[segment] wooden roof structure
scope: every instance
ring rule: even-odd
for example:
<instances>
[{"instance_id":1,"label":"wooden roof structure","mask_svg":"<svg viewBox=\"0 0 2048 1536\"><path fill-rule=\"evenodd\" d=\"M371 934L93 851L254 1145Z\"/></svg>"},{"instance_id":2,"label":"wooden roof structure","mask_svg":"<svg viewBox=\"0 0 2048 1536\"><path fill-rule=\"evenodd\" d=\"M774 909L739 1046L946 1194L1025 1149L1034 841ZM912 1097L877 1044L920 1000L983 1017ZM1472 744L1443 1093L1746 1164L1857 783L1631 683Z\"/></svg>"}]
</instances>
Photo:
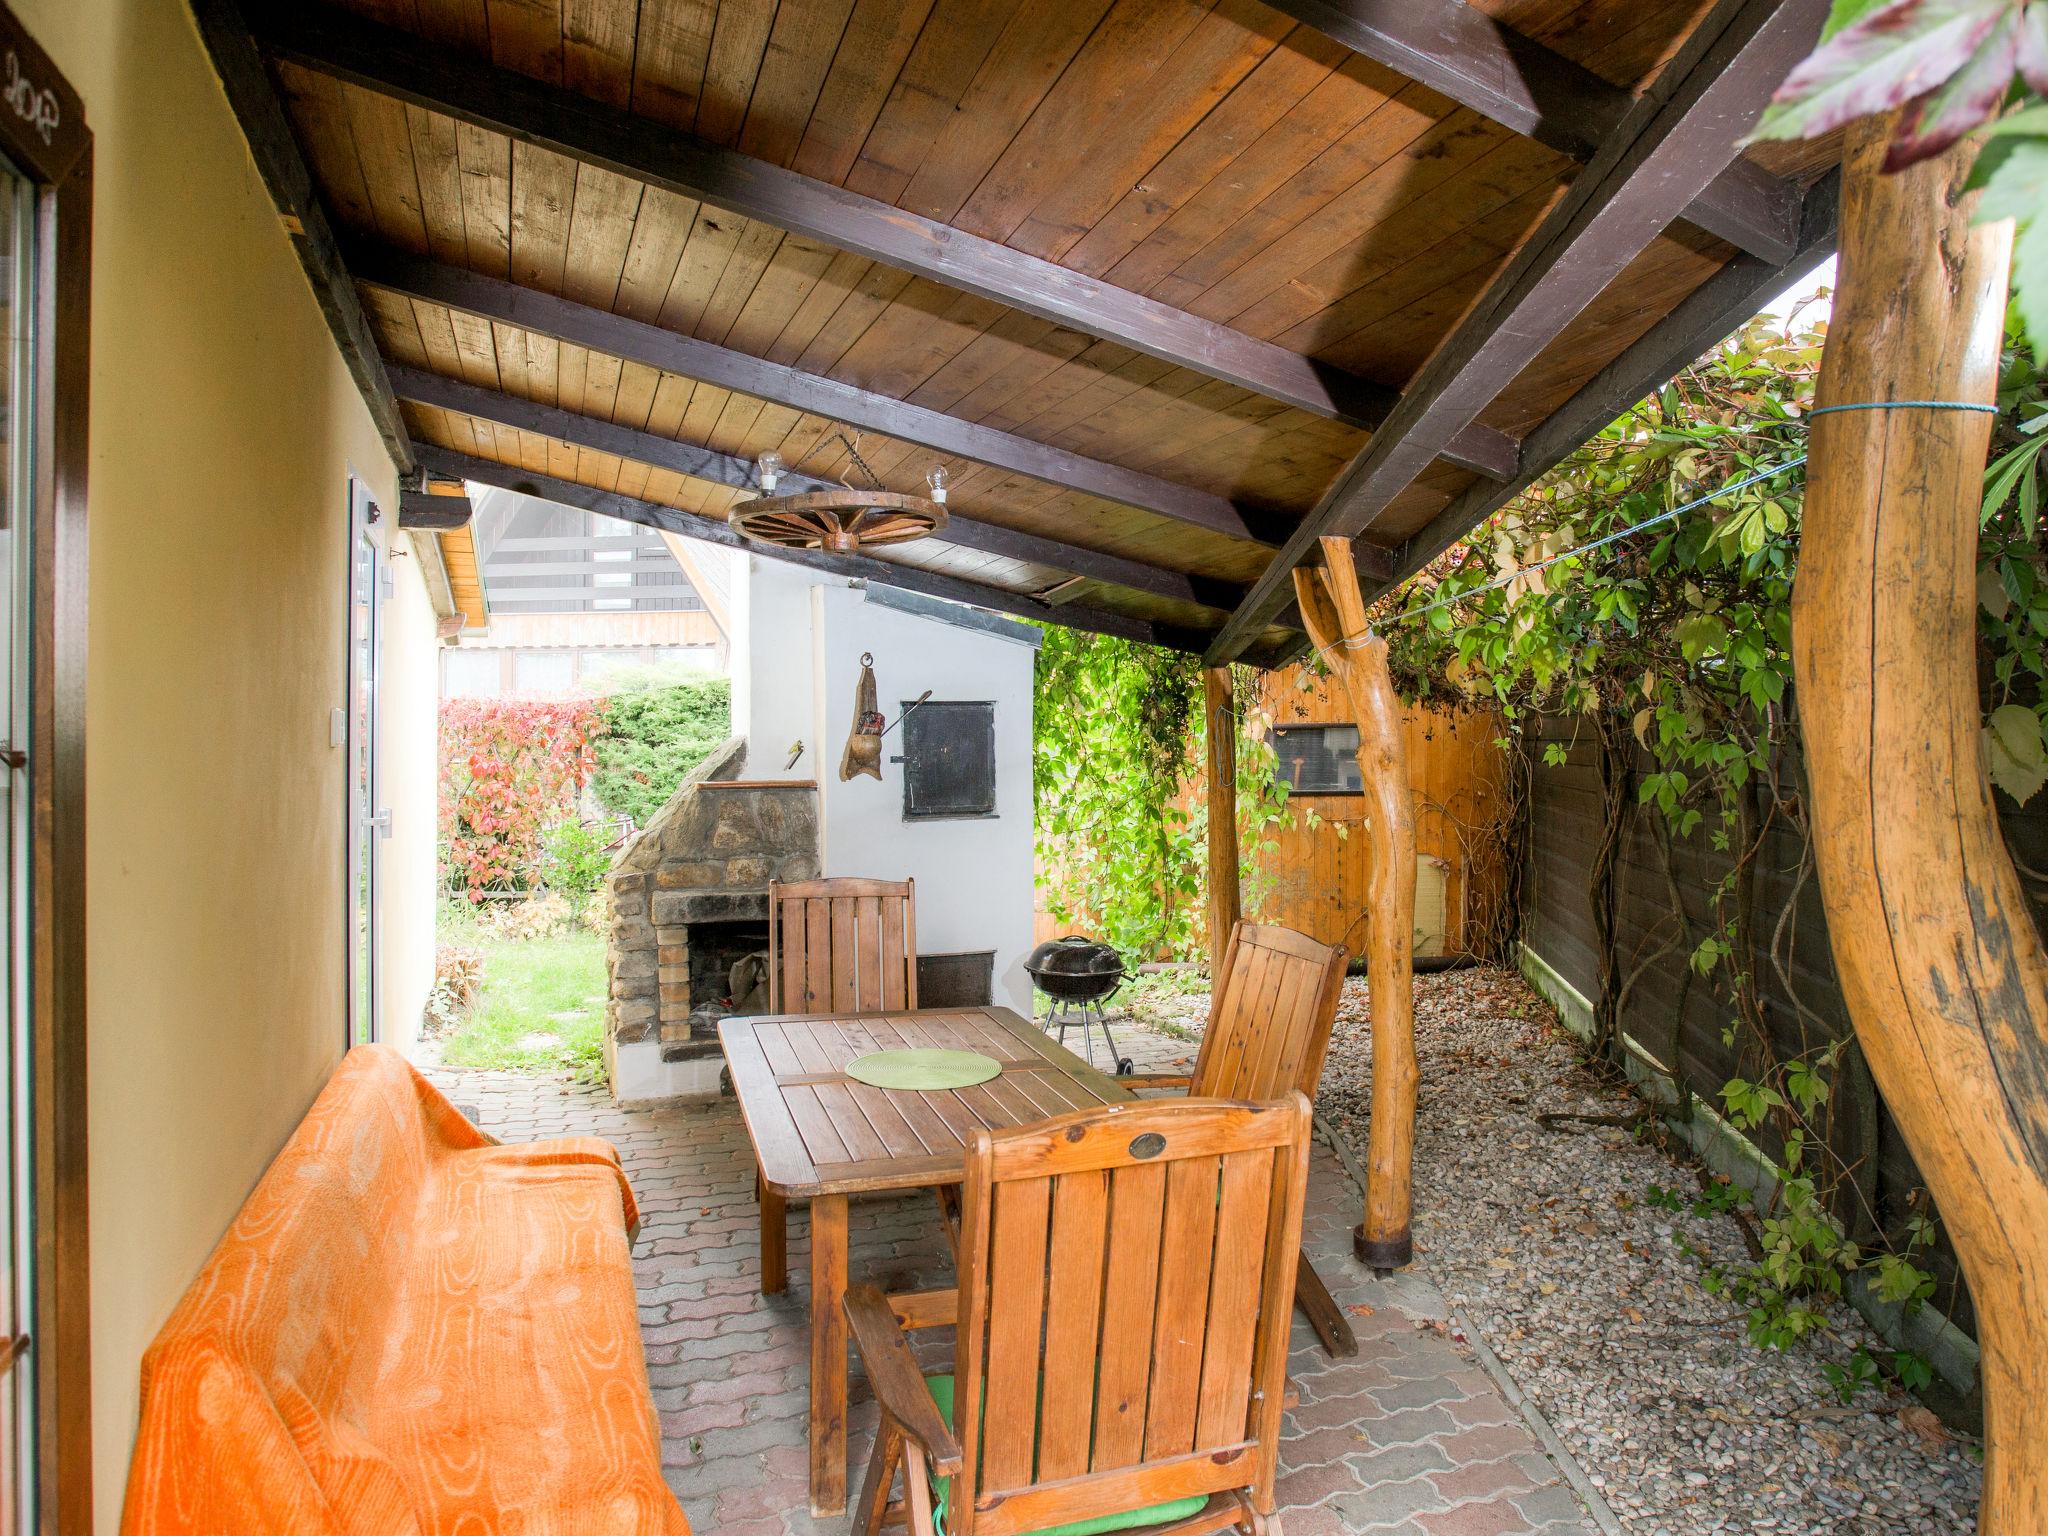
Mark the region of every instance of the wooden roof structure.
<instances>
[{"instance_id":1,"label":"wooden roof structure","mask_svg":"<svg viewBox=\"0 0 2048 1536\"><path fill-rule=\"evenodd\" d=\"M787 491L838 483L856 450L895 490L916 490L933 464L952 476L944 535L872 555L796 559L942 597L1232 659L1273 660L1299 647L1289 574L1327 534L1351 534L1369 595L1415 570L1833 251L1835 145L1735 146L1787 70L1819 36L1824 0L519 0L191 0L200 28L336 336L401 469L510 487L687 535L734 543L723 514L758 489L757 458L779 453Z\"/></svg>"}]
</instances>

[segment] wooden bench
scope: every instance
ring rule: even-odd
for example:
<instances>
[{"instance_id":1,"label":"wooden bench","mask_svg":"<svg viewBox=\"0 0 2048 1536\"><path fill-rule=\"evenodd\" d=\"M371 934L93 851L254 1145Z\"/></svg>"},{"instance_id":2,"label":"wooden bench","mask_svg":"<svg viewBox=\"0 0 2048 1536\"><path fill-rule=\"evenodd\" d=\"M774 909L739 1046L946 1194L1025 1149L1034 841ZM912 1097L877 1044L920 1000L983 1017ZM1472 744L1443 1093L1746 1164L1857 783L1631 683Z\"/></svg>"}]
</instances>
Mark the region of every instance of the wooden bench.
<instances>
[{"instance_id":1,"label":"wooden bench","mask_svg":"<svg viewBox=\"0 0 2048 1536\"><path fill-rule=\"evenodd\" d=\"M688 1536L688 1525L662 1477L659 1435L642 1354L629 1249L638 1214L614 1149L592 1137L500 1146L475 1128L393 1050L368 1044L352 1050L265 1175L143 1359L143 1408L122 1526L124 1536L273 1536L424 1536L428 1532L524 1530L559 1536Z\"/></svg>"}]
</instances>

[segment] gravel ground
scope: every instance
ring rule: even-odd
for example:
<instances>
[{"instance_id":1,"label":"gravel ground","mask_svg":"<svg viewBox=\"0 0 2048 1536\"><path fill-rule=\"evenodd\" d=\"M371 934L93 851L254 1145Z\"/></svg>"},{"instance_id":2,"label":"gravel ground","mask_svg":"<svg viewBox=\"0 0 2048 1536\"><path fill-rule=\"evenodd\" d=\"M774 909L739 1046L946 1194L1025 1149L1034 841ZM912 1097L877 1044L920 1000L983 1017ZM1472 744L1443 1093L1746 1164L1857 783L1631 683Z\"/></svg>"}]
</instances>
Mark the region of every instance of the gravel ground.
<instances>
[{"instance_id":1,"label":"gravel ground","mask_svg":"<svg viewBox=\"0 0 2048 1536\"><path fill-rule=\"evenodd\" d=\"M1630 1536L1702 1536L1711 1532L1957 1534L1973 1530L1981 1479L1972 1444L1950 1435L1908 1395L1867 1391L1843 1408L1821 1372L1824 1361L1845 1361L1858 1345L1884 1349L1852 1310L1837 1309L1834 1334L1780 1354L1750 1345L1740 1311L1704 1292L1680 1238L1707 1261L1736 1266L1747 1259L1735 1220L1668 1212L1645 1202L1651 1185L1691 1190L1693 1170L1618 1128L1543 1126L1540 1113L1627 1114L1635 1101L1583 1064L1550 1010L1515 972L1479 968L1416 978L1417 1046L1422 1079L1414 1176L1418 1262L1465 1313L1602 1492ZM1370 1028L1364 980L1347 983L1318 1105L1361 1154L1366 1146ZM1141 1017L1175 1032L1199 1032L1207 995L1191 994L1140 1005Z\"/></svg>"}]
</instances>

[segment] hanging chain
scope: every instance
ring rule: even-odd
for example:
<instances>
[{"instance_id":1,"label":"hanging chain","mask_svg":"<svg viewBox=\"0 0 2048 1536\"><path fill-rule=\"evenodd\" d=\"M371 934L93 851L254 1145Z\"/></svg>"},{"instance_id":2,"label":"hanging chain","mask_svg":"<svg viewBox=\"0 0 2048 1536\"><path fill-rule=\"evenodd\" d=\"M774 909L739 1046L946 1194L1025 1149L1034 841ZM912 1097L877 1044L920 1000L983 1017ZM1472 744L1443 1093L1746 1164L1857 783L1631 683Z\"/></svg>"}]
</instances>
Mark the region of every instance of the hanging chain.
<instances>
[{"instance_id":1,"label":"hanging chain","mask_svg":"<svg viewBox=\"0 0 2048 1536\"><path fill-rule=\"evenodd\" d=\"M857 432L851 440L843 432L835 431L827 442L836 441L844 446L853 463L868 479L870 483L867 487L855 487L843 473L839 476L841 484L850 489L885 490L884 483L862 456L858 446L861 434Z\"/></svg>"}]
</instances>

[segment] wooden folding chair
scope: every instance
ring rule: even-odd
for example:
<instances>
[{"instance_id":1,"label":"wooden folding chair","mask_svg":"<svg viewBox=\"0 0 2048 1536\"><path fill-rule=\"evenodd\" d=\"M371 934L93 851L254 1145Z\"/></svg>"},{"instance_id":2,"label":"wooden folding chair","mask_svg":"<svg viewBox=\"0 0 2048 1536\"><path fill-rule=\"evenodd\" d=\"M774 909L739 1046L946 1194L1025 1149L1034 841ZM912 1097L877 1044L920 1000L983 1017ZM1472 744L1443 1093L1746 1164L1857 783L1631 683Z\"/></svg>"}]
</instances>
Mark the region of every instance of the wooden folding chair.
<instances>
[{"instance_id":1,"label":"wooden folding chair","mask_svg":"<svg viewBox=\"0 0 2048 1536\"><path fill-rule=\"evenodd\" d=\"M1011 1536L1096 1519L1159 1536L1191 1536L1233 1526L1248 1536L1279 1536L1274 1494L1294 1282L1306 1179L1310 1105L1298 1092L1272 1102L1202 1101L1118 1103L995 1134L977 1130L965 1158L958 1289L888 1297L870 1284L846 1293L849 1327L881 1409L875 1447L855 1514L854 1536L902 1519L916 1536ZM907 1346L908 1329L955 1325L955 1373L925 1379ZM889 1498L899 1468L904 1496Z\"/></svg>"},{"instance_id":2,"label":"wooden folding chair","mask_svg":"<svg viewBox=\"0 0 2048 1536\"><path fill-rule=\"evenodd\" d=\"M836 878L794 883L769 883L769 949L770 1013L787 1014L908 1011L917 1007L914 881ZM762 1293L779 1293L787 1286L787 1215L785 1198L768 1189L757 1168L756 1191L760 1209Z\"/></svg>"},{"instance_id":3,"label":"wooden folding chair","mask_svg":"<svg viewBox=\"0 0 2048 1536\"><path fill-rule=\"evenodd\" d=\"M1240 922L1232 929L1197 1060L1190 1075L1146 1074L1122 1080L1135 1088L1184 1087L1192 1097L1265 1099L1298 1090L1313 1102L1341 994L1348 956L1341 946L1327 946L1291 929ZM1330 1355L1355 1355L1356 1338L1319 1275L1303 1254L1297 1270L1297 1299Z\"/></svg>"}]
</instances>

